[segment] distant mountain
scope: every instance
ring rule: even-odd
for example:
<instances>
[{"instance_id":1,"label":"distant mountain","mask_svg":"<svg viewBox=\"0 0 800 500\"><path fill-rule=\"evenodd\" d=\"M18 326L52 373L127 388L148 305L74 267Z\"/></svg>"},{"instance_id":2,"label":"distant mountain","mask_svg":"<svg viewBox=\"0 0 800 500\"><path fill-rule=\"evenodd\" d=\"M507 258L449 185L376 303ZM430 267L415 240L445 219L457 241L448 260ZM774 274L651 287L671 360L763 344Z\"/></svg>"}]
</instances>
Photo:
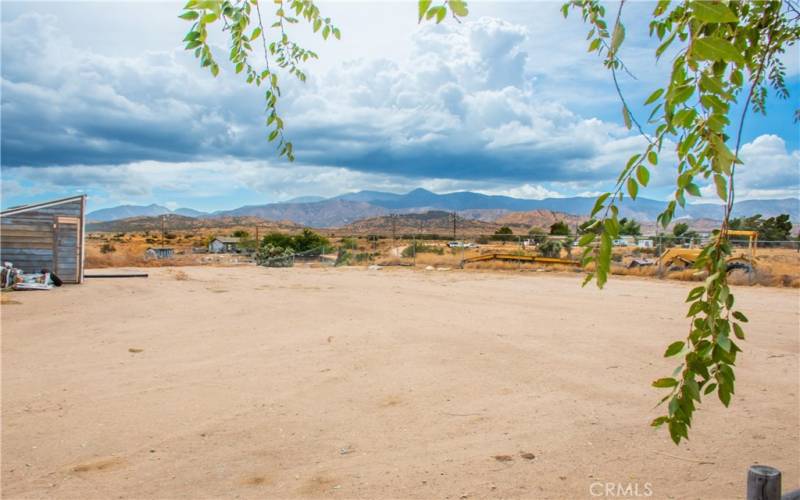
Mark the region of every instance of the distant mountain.
<instances>
[{"instance_id":1,"label":"distant mountain","mask_svg":"<svg viewBox=\"0 0 800 500\"><path fill-rule=\"evenodd\" d=\"M174 214L180 215L188 217L202 217L210 215L206 212L199 211L189 208L179 208L172 211L173 215Z\"/></svg>"},{"instance_id":2,"label":"distant mountain","mask_svg":"<svg viewBox=\"0 0 800 500\"><path fill-rule=\"evenodd\" d=\"M493 220L500 216L500 210L515 212L538 210L546 210L577 215L588 215L595 203L595 197L571 197L534 200L469 192L458 192L438 194L422 189L416 189L403 195L373 191L363 191L339 196L338 199L356 200L395 211L432 209L462 211L473 213L480 210L486 210L487 220ZM800 221L800 199L794 198L787 199L753 200L738 202L734 205L734 215L739 216L759 213L767 217L788 213L793 221ZM626 197L620 205L620 215L646 221L654 221L666 206L667 202L644 198L634 200ZM689 217L695 219L721 219L723 207L714 203L687 204L685 209L677 209L676 217Z\"/></svg>"},{"instance_id":3,"label":"distant mountain","mask_svg":"<svg viewBox=\"0 0 800 500\"><path fill-rule=\"evenodd\" d=\"M164 206L155 204L149 205L123 205L89 212L86 217L88 221L97 222L103 222L130 218L133 217L150 217L163 215L174 214L190 217L201 217L209 214L189 208L179 208L173 211Z\"/></svg>"},{"instance_id":4,"label":"distant mountain","mask_svg":"<svg viewBox=\"0 0 800 500\"><path fill-rule=\"evenodd\" d=\"M162 227L162 218L167 232L175 230L213 229L226 229L230 230L242 228L254 233L256 227L263 233L271 230L298 231L302 226L289 222L277 222L256 217L242 216L225 216L209 218L191 217L174 214L162 214L155 216L142 216L102 222L88 222L86 226L87 231L102 232L124 232L145 231L160 232Z\"/></svg>"},{"instance_id":5,"label":"distant mountain","mask_svg":"<svg viewBox=\"0 0 800 500\"><path fill-rule=\"evenodd\" d=\"M326 200L326 197L316 196L300 196L287 200L282 203L312 203Z\"/></svg>"},{"instance_id":6,"label":"distant mountain","mask_svg":"<svg viewBox=\"0 0 800 500\"><path fill-rule=\"evenodd\" d=\"M249 216L272 220L284 220L303 225L322 228L343 226L362 219L405 213L424 213L430 211L456 211L465 218L494 222L513 212L547 211L582 216L589 214L595 202L593 197L550 198L535 200L468 192L438 194L422 189L416 189L405 194L400 194L376 191L360 191L326 199L315 197L303 197L287 202L245 206L231 210L222 210L210 214L187 208L172 211L160 205L138 206L128 205L99 210L88 214L87 219L91 221L106 221L139 216L154 216L172 213L192 217ZM758 214L768 217L788 213L794 222L800 221L800 198L753 200L737 202L734 207L734 216L746 216ZM641 222L654 222L666 205L664 201L642 198L634 201L626 197L619 205L621 217L634 218ZM724 207L716 204L698 203L676 211L676 218L720 220Z\"/></svg>"},{"instance_id":7,"label":"distant mountain","mask_svg":"<svg viewBox=\"0 0 800 500\"><path fill-rule=\"evenodd\" d=\"M284 220L307 226L318 227L330 227L343 225L360 219L387 214L389 210L381 207L365 203L340 199L330 199L322 201L309 203L278 203L263 205L246 206L231 210L214 212L213 216L254 216L272 220Z\"/></svg>"},{"instance_id":8,"label":"distant mountain","mask_svg":"<svg viewBox=\"0 0 800 500\"><path fill-rule=\"evenodd\" d=\"M408 213L375 217L363 219L344 226L336 230L348 234L370 234L391 235L393 230L398 237L407 234L428 234L453 235L453 223L452 212L444 211L428 211L420 213ZM456 223L456 230L459 237L465 235L487 235L492 234L501 226L495 223L465 218L457 216ZM527 233L528 227L517 227L515 232L522 234Z\"/></svg>"},{"instance_id":9,"label":"distant mountain","mask_svg":"<svg viewBox=\"0 0 800 500\"><path fill-rule=\"evenodd\" d=\"M102 209L91 212L86 215L87 220L101 222L141 216L155 216L172 213L167 207L155 204L145 206L135 205L123 205L110 208Z\"/></svg>"}]
</instances>

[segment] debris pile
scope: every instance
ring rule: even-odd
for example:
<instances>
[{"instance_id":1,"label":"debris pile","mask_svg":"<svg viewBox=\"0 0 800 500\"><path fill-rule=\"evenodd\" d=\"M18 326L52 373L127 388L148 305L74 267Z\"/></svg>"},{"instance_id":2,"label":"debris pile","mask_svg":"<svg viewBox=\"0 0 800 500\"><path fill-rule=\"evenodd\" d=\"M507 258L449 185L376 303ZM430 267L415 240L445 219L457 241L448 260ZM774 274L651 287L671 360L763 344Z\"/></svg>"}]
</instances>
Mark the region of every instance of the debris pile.
<instances>
[{"instance_id":1,"label":"debris pile","mask_svg":"<svg viewBox=\"0 0 800 500\"><path fill-rule=\"evenodd\" d=\"M58 276L46 269L42 269L39 273L26 273L22 270L14 267L11 262L4 262L2 270L0 272L0 284L3 289L24 290L48 290L56 286L61 286L62 280Z\"/></svg>"}]
</instances>

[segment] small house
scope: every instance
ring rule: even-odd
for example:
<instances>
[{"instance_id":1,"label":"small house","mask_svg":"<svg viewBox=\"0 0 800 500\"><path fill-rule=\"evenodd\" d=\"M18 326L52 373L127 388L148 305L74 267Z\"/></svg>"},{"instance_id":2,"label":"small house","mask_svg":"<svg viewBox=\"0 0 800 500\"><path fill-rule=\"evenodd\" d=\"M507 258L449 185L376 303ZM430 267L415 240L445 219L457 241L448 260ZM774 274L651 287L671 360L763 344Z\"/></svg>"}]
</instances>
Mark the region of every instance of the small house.
<instances>
[{"instance_id":1,"label":"small house","mask_svg":"<svg viewBox=\"0 0 800 500\"><path fill-rule=\"evenodd\" d=\"M145 257L152 259L168 259L174 257L174 248L168 247L149 247L145 252Z\"/></svg>"},{"instance_id":2,"label":"small house","mask_svg":"<svg viewBox=\"0 0 800 500\"><path fill-rule=\"evenodd\" d=\"M241 238L235 237L223 237L216 237L209 243L208 248L210 253L237 253L239 250L239 245L241 241Z\"/></svg>"},{"instance_id":3,"label":"small house","mask_svg":"<svg viewBox=\"0 0 800 500\"><path fill-rule=\"evenodd\" d=\"M14 266L26 273L40 273L44 268L55 274L65 283L82 283L83 279L85 247L85 216L86 194L67 198L10 208L0 212L0 262L11 262Z\"/></svg>"},{"instance_id":4,"label":"small house","mask_svg":"<svg viewBox=\"0 0 800 500\"><path fill-rule=\"evenodd\" d=\"M654 244L652 239L641 239L637 241L637 247L640 248L645 249L654 248Z\"/></svg>"}]
</instances>

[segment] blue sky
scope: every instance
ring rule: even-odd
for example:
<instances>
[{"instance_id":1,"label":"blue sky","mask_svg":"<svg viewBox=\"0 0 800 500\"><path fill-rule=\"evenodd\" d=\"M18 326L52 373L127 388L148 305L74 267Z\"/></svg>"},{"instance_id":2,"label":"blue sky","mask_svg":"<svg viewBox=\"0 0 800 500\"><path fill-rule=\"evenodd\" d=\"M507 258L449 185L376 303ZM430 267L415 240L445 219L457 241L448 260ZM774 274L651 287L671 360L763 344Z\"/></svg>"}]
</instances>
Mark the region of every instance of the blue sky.
<instances>
[{"instance_id":1,"label":"blue sky","mask_svg":"<svg viewBox=\"0 0 800 500\"><path fill-rule=\"evenodd\" d=\"M261 92L244 84L226 64L216 79L200 69L191 54L183 52L180 42L189 24L177 18L181 3L4 2L2 13L2 207L87 191L92 209L126 203L183 206L209 210L280 201L307 195L330 196L363 188L402 192L421 186L437 192L467 190L532 198L593 194L609 188L628 156L642 148L642 140L624 128L610 76L595 55L586 53L585 28L576 15L564 21L557 2L470 2L471 13L465 24L416 25L416 2L320 2L320 8L342 28L342 41L321 42L300 24L293 35L321 55L307 66L308 82L304 85L284 77L284 97L280 105L298 157L294 165L280 160L266 140ZM800 94L798 47L786 54L791 101L770 100L768 117L750 115L746 123L737 199L798 196L800 189L800 131L791 118ZM626 7L627 40L621 55L637 78L623 77L621 83L631 103L640 103L664 81L668 62L656 66L644 21L653 4L633 3ZM643 196L662 199L670 195L671 154L661 154L662 162ZM224 38L215 39L224 60Z\"/></svg>"}]
</instances>

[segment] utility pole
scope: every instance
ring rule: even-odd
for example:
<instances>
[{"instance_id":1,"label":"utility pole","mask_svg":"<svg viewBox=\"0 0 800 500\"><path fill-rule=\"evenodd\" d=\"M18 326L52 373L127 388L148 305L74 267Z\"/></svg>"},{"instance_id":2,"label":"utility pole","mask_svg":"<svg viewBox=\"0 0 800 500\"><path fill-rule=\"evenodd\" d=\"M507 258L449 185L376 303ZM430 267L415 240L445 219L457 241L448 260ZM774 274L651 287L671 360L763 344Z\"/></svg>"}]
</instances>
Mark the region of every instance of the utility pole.
<instances>
[{"instance_id":1,"label":"utility pole","mask_svg":"<svg viewBox=\"0 0 800 500\"><path fill-rule=\"evenodd\" d=\"M393 244L396 238L396 220L397 214L391 214L390 217L392 224L392 236Z\"/></svg>"},{"instance_id":2,"label":"utility pole","mask_svg":"<svg viewBox=\"0 0 800 500\"><path fill-rule=\"evenodd\" d=\"M457 212L453 210L452 216L453 214L453 240L457 240Z\"/></svg>"},{"instance_id":3,"label":"utility pole","mask_svg":"<svg viewBox=\"0 0 800 500\"><path fill-rule=\"evenodd\" d=\"M161 247L164 248L165 246L165 222L166 216L162 214L161 223Z\"/></svg>"}]
</instances>

